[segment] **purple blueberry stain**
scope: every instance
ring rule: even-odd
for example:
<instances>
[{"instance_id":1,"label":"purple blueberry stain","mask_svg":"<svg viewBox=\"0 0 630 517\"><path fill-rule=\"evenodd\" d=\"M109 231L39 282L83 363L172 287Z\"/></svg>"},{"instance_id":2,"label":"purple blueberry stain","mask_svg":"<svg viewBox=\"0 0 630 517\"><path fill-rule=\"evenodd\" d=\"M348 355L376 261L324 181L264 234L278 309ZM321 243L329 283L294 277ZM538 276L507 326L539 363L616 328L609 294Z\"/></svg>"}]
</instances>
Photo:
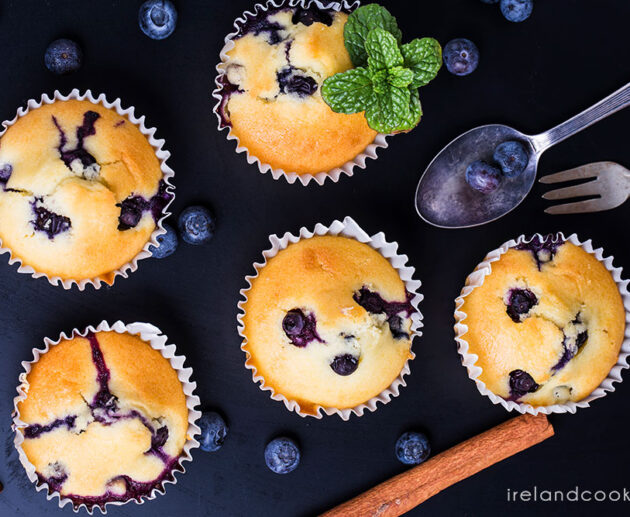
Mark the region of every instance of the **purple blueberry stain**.
<instances>
[{"instance_id":1,"label":"purple blueberry stain","mask_svg":"<svg viewBox=\"0 0 630 517\"><path fill-rule=\"evenodd\" d=\"M57 118L53 115L52 120L58 131L60 136L60 141L57 148L61 159L69 169L75 171L72 164L78 160L81 164L83 172L87 173L89 180L94 175L98 174L99 168L95 158L85 150L84 145L85 139L96 134L95 122L101 117L99 113L92 111L85 111L82 125L77 127L76 132L77 143L75 149L66 149L67 143L67 137L64 131L58 122Z\"/></svg>"},{"instance_id":2,"label":"purple blueberry stain","mask_svg":"<svg viewBox=\"0 0 630 517\"><path fill-rule=\"evenodd\" d=\"M232 126L227 106L229 100L232 95L238 93L243 93L239 86L229 81L226 73L221 76L218 81L220 86L221 96L221 101L217 111L220 116L220 129Z\"/></svg>"},{"instance_id":3,"label":"purple blueberry stain","mask_svg":"<svg viewBox=\"0 0 630 517\"><path fill-rule=\"evenodd\" d=\"M239 38L248 34L252 33L256 36L261 34L265 34L267 41L270 45L275 45L284 40L284 37L279 33L287 28L278 23L269 20L270 16L276 14L280 9L270 11L262 10L254 16L249 16L244 23L239 26L239 30L237 36Z\"/></svg>"},{"instance_id":4,"label":"purple blueberry stain","mask_svg":"<svg viewBox=\"0 0 630 517\"><path fill-rule=\"evenodd\" d=\"M578 313L575 318L563 331L563 339L562 343L563 351L559 360L551 369L554 374L566 366L567 363L577 355L588 339L588 330L585 324L582 322L580 313Z\"/></svg>"},{"instance_id":5,"label":"purple blueberry stain","mask_svg":"<svg viewBox=\"0 0 630 517\"><path fill-rule=\"evenodd\" d=\"M142 196L132 195L127 198L117 205L121 210L119 221L118 230L123 231L128 230L137 226L145 213L150 211L156 224L161 217L166 206L173 196L165 182L161 180L156 194L148 200Z\"/></svg>"},{"instance_id":6,"label":"purple blueberry stain","mask_svg":"<svg viewBox=\"0 0 630 517\"><path fill-rule=\"evenodd\" d=\"M51 241L57 235L68 231L71 227L71 220L67 217L63 216L52 211L43 206L43 199L38 197L31 204L34 218L31 222L35 230L45 233Z\"/></svg>"},{"instance_id":7,"label":"purple blueberry stain","mask_svg":"<svg viewBox=\"0 0 630 517\"><path fill-rule=\"evenodd\" d=\"M359 358L353 355L349 354L344 354L340 355L336 355L330 365L331 369L337 374L341 376L346 376L350 375L356 371L359 362Z\"/></svg>"},{"instance_id":8,"label":"purple blueberry stain","mask_svg":"<svg viewBox=\"0 0 630 517\"><path fill-rule=\"evenodd\" d=\"M372 314L385 314L391 333L395 339L410 338L409 334L403 329L403 321L399 314L404 313L408 319L414 311L414 307L411 303L412 293L406 292L407 299L405 302L387 301L383 299L379 293L372 291L365 286L354 293L353 298L357 304L364 308L368 312Z\"/></svg>"},{"instance_id":9,"label":"purple blueberry stain","mask_svg":"<svg viewBox=\"0 0 630 517\"><path fill-rule=\"evenodd\" d=\"M515 323L519 323L525 320L529 315L531 309L538 304L538 299L534 293L529 289L513 288L508 291L506 298L504 301L507 307L506 311L508 315Z\"/></svg>"},{"instance_id":10,"label":"purple blueberry stain","mask_svg":"<svg viewBox=\"0 0 630 517\"><path fill-rule=\"evenodd\" d=\"M530 374L522 370L519 369L509 372L509 378L510 396L508 400L517 402L521 398L527 394L532 393L538 390L539 386Z\"/></svg>"},{"instance_id":11,"label":"purple blueberry stain","mask_svg":"<svg viewBox=\"0 0 630 517\"><path fill-rule=\"evenodd\" d=\"M301 348L305 347L313 341L324 342L318 334L316 328L316 319L313 313L306 314L300 309L292 309L285 314L282 323L282 327L286 335L293 345Z\"/></svg>"},{"instance_id":12,"label":"purple blueberry stain","mask_svg":"<svg viewBox=\"0 0 630 517\"><path fill-rule=\"evenodd\" d=\"M542 238L538 235L534 236L529 242L524 242L515 246L514 249L528 251L532 254L537 264L538 269L541 270L543 264L547 263L552 261L560 246L564 244L565 242L559 234L549 234Z\"/></svg>"},{"instance_id":13,"label":"purple blueberry stain","mask_svg":"<svg viewBox=\"0 0 630 517\"><path fill-rule=\"evenodd\" d=\"M33 424L27 426L24 430L24 434L25 438L33 439L41 436L42 434L50 432L60 427L64 426L70 429L74 428L76 417L76 415L70 415L62 419L57 419L47 425Z\"/></svg>"}]
</instances>

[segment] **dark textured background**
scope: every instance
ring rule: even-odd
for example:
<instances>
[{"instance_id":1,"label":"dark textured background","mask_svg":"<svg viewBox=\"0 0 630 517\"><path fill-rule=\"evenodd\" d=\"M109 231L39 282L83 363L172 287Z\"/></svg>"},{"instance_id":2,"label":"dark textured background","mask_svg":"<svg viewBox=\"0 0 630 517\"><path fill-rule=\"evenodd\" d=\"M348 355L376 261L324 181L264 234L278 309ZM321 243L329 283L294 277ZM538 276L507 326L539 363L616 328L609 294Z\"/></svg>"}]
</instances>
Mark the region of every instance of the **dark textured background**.
<instances>
[{"instance_id":1,"label":"dark textured background","mask_svg":"<svg viewBox=\"0 0 630 517\"><path fill-rule=\"evenodd\" d=\"M179 25L166 41L155 42L142 35L136 22L139 1L57 0L1 0L0 5L0 119L11 119L28 98L76 87L122 98L124 106L135 105L166 141L177 187L174 214L192 203L210 203L218 213L218 232L208 248L183 245L170 259L141 261L139 271L107 290L67 291L18 273L0 259L0 409L5 456L0 465L0 515L71 515L30 486L11 445L10 416L20 364L44 338L103 320L148 321L158 325L187 357L204 404L224 411L232 431L220 452L211 455L197 450L186 474L162 496L141 506L132 504L108 510L111 516L312 516L404 470L394 457L393 444L402 430L425 428L437 453L510 417L479 394L460 363L453 337L453 303L466 277L488 250L521 233L563 231L592 239L621 266L630 267L626 230L630 205L602 214L557 217L543 215L542 186L535 186L528 200L504 219L484 227L460 231L437 230L420 221L413 208L413 193L422 170L443 145L465 130L484 123L503 122L529 133L548 129L628 82L630 3L624 0L537 0L531 20L515 25L503 19L498 9L475 0L418 1L382 0L398 17L405 39L431 35L445 43L453 37L470 37L482 51L479 69L470 77L458 78L443 70L435 82L420 90L425 116L417 130L390 140L390 147L364 170L323 187L292 185L258 173L217 130L210 95L219 49L236 16L252 6L251 0L211 1L178 0ZM413 343L417 357L402 395L374 413L344 423L338 418L302 419L258 389L244 365L235 320L239 289L268 244L267 236L347 216L352 216L370 233L382 231L408 255L423 285L424 335ZM411 512L414 516L571 515L627 515L629 503L601 504L506 503L506 489L618 489L628 486L628 401L630 383L626 382L610 395L574 415L552 416L556 437L447 490ZM615 160L630 167L629 111L623 112L546 152L539 166L542 175L597 160ZM76 38L84 47L85 63L79 73L55 78L43 67L43 53L50 40L64 36ZM272 475L263 462L263 446L272 436L288 432L300 441L304 458L298 470L287 476Z\"/></svg>"}]
</instances>

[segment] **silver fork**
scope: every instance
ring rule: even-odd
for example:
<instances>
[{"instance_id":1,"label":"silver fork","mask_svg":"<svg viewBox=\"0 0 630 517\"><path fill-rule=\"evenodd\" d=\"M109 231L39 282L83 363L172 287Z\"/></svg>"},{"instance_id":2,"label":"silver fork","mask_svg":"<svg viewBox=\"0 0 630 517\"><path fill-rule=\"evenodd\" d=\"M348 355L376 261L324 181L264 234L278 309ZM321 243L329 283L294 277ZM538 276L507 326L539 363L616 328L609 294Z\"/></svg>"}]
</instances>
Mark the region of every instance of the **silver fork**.
<instances>
[{"instance_id":1,"label":"silver fork","mask_svg":"<svg viewBox=\"0 0 630 517\"><path fill-rule=\"evenodd\" d=\"M549 214L563 214L604 211L614 208L624 203L630 195L630 171L624 167L614 162L605 161L588 164L572 169L544 176L538 180L544 184L553 184L576 180L591 179L593 180L578 185L561 188L547 192L542 197L547 200L556 200L592 196L598 196L597 198L546 207L545 212Z\"/></svg>"}]
</instances>

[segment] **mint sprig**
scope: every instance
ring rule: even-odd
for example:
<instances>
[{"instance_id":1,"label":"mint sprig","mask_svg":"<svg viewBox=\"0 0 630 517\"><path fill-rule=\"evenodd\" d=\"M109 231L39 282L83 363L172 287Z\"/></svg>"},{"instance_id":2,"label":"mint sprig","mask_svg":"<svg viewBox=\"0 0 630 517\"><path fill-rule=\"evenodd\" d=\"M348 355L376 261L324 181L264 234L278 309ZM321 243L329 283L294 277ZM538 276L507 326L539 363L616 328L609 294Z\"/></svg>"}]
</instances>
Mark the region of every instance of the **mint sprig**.
<instances>
[{"instance_id":1,"label":"mint sprig","mask_svg":"<svg viewBox=\"0 0 630 517\"><path fill-rule=\"evenodd\" d=\"M370 4L359 8L350 15L344 29L345 44L355 68L328 78L323 83L321 92L324 100L335 112L348 114L364 112L370 128L385 134L411 130L419 123L422 113L418 92L418 88L427 84L437 75L442 63L441 48L438 42L431 38L415 39L409 43L401 45L402 37L395 18L383 7L376 4Z\"/></svg>"}]
</instances>

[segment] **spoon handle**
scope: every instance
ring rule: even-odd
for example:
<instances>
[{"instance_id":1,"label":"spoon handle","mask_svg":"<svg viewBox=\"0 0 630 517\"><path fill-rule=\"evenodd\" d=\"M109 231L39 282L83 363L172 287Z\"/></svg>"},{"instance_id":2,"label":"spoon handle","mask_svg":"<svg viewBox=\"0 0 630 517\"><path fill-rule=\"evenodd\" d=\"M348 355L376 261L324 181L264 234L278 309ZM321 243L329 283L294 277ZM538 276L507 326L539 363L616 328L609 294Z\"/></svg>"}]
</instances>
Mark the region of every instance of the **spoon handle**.
<instances>
[{"instance_id":1,"label":"spoon handle","mask_svg":"<svg viewBox=\"0 0 630 517\"><path fill-rule=\"evenodd\" d=\"M560 142L610 115L630 105L630 82L599 102L580 113L563 123L543 133L533 136L534 145L539 153Z\"/></svg>"}]
</instances>

